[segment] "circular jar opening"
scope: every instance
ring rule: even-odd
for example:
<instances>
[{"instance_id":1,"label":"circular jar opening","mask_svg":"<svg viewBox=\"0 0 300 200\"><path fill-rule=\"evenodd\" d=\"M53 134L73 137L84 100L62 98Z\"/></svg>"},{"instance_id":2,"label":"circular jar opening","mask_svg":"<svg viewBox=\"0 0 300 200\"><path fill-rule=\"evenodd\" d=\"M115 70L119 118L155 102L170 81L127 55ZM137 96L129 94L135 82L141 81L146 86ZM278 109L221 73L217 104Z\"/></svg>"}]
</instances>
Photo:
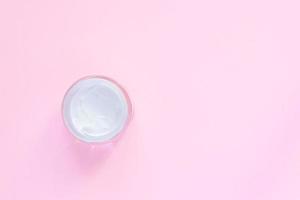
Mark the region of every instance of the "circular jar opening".
<instances>
[{"instance_id":1,"label":"circular jar opening","mask_svg":"<svg viewBox=\"0 0 300 200\"><path fill-rule=\"evenodd\" d=\"M126 93L119 84L112 80L104 77L89 77L81 79L72 85L65 95L63 103L63 116L65 124L72 134L79 139L86 142L108 142L120 134L125 128L129 120L131 112L131 103Z\"/></svg>"}]
</instances>

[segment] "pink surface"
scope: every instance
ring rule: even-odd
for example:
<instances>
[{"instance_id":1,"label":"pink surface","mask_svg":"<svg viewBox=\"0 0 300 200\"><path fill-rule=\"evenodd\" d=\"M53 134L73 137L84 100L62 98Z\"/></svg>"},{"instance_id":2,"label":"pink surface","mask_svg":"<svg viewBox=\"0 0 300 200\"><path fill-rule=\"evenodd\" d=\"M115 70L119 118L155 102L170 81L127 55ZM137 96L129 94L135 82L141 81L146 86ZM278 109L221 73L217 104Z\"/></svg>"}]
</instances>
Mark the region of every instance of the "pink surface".
<instances>
[{"instance_id":1,"label":"pink surface","mask_svg":"<svg viewBox=\"0 0 300 200\"><path fill-rule=\"evenodd\" d=\"M41 199L45 200L62 199L67 200L126 199L135 200L146 199L265 200L300 200L300 55L299 1L285 0L272 1L264 0L243 1L227 0L198 1L168 0L141 1L56 0L49 1L29 0L1 0L0 5L0 140L0 199ZM112 77L123 85L128 91L134 104L134 118L123 138L111 149L91 147L75 142L65 129L61 117L61 102L65 91L77 79L91 73Z\"/></svg>"}]
</instances>

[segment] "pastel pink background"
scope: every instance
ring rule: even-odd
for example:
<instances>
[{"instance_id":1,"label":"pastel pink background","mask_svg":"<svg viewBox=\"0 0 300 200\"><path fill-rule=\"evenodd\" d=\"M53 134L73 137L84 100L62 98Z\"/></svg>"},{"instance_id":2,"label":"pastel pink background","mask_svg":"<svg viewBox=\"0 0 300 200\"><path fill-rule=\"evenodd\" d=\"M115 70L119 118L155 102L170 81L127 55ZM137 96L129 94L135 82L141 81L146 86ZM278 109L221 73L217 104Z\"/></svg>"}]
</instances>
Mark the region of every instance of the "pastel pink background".
<instances>
[{"instance_id":1,"label":"pastel pink background","mask_svg":"<svg viewBox=\"0 0 300 200\"><path fill-rule=\"evenodd\" d=\"M0 0L0 157L0 199L87 200L110 199L146 200L159 199L251 200L300 200L300 23L299 0L256 0L250 1L226 0L105 0ZM76 142L65 129L61 117L61 103L65 90L77 79L90 74L109 76L121 83L128 91L134 104L134 119L123 138L110 150L99 147L92 147Z\"/></svg>"}]
</instances>

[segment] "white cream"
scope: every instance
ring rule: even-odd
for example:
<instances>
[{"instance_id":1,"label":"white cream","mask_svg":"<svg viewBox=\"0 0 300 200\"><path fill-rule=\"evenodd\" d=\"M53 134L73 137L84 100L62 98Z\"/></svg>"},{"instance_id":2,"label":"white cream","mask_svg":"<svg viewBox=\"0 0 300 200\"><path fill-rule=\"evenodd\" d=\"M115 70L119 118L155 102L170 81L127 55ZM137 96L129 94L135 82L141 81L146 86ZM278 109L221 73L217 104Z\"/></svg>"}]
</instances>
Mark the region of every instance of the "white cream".
<instances>
[{"instance_id":1,"label":"white cream","mask_svg":"<svg viewBox=\"0 0 300 200\"><path fill-rule=\"evenodd\" d=\"M65 124L74 136L86 142L105 142L110 140L117 136L125 127L129 117L130 111L129 101L121 88L114 82L105 78L97 77L90 77L78 81L69 89L65 96L63 104L63 112Z\"/></svg>"}]
</instances>

